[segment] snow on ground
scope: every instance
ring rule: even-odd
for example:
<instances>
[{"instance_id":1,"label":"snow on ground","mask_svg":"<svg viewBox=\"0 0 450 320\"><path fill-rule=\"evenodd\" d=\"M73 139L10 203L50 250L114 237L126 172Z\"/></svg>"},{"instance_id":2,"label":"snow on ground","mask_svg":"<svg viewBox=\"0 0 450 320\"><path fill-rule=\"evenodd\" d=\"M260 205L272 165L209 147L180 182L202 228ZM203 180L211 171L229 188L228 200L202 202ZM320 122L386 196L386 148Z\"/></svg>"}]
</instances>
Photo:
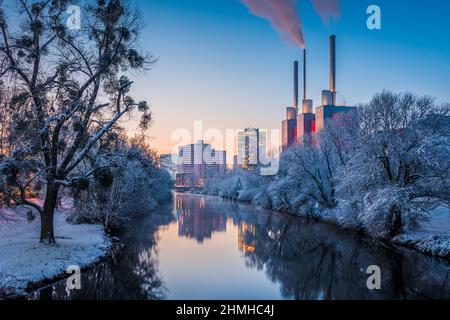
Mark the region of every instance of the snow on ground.
<instances>
[{"instance_id":1,"label":"snow on ground","mask_svg":"<svg viewBox=\"0 0 450 320\"><path fill-rule=\"evenodd\" d=\"M409 232L394 239L394 243L405 245L416 249L424 253L445 258L450 259L450 209L445 207L440 207L434 210L429 221L424 222L418 230Z\"/></svg>"},{"instance_id":2,"label":"snow on ground","mask_svg":"<svg viewBox=\"0 0 450 320\"><path fill-rule=\"evenodd\" d=\"M62 204L63 209L58 211L55 215L55 229L56 245L44 245L39 242L39 232L40 224L38 215L33 222L27 222L27 213L30 209L23 207L4 209L0 207L0 296L22 294L31 285L63 275L69 266L76 265L82 268L96 262L106 254L111 242L106 238L100 225L71 225L65 221L67 210Z\"/></svg>"}]
</instances>

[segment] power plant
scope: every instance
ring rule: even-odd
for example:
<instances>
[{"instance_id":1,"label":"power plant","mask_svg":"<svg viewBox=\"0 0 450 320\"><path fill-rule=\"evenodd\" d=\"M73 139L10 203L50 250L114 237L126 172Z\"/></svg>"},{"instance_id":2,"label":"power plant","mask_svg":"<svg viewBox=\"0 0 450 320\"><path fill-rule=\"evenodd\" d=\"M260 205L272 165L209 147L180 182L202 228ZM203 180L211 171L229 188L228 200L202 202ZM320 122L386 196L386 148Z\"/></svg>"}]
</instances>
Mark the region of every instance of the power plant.
<instances>
[{"instance_id":1,"label":"power plant","mask_svg":"<svg viewBox=\"0 0 450 320\"><path fill-rule=\"evenodd\" d=\"M299 61L293 61L293 105L286 108L286 119L282 121L282 152L296 144L303 144L309 141L315 144L314 136L321 131L332 121L339 118L339 114L356 112L356 107L337 105L336 66L336 35L331 35L329 41L329 90L321 91L321 104L314 108L312 99L308 99L308 81L307 77L308 53L306 49L302 49L303 83L303 94L300 111L299 88ZM204 179L227 170L226 152L212 149L212 146L200 140L196 143L180 147L179 152L175 156L177 163L172 163L173 155L165 155L161 157L161 162L166 168L171 169L178 187L199 187L203 185ZM246 170L255 172L265 163L267 154L267 137L265 132L257 128L248 128L238 133L237 139L238 145L238 154L234 157L233 168ZM205 150L209 151L205 155Z\"/></svg>"},{"instance_id":2,"label":"power plant","mask_svg":"<svg viewBox=\"0 0 450 320\"><path fill-rule=\"evenodd\" d=\"M286 120L282 120L282 150L284 151L292 145L298 143L303 144L305 140L311 139L313 135L320 132L326 126L328 122L332 121L336 114L351 112L355 111L357 107L342 106L338 106L336 98L337 94L336 85L336 36L331 34L329 42L330 85L330 90L322 90L322 98L321 105L315 108L315 114L313 111L313 100L307 98L307 50L303 48L303 92L302 109L300 114L298 108L298 62L294 61L294 103L293 107L287 107L286 114Z\"/></svg>"},{"instance_id":3,"label":"power plant","mask_svg":"<svg viewBox=\"0 0 450 320\"><path fill-rule=\"evenodd\" d=\"M283 150L288 147L296 143L297 131L297 126L298 104L298 61L294 61L294 103L293 107L286 107L286 119L282 123L282 132Z\"/></svg>"}]
</instances>

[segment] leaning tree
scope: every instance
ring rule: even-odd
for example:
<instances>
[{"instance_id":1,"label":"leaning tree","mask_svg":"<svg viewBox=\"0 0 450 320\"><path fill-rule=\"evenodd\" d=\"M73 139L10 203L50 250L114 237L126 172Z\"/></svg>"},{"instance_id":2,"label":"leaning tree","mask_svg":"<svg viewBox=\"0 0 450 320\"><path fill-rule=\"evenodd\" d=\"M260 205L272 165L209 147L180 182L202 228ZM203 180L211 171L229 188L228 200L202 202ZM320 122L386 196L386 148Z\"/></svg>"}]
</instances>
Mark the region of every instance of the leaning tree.
<instances>
[{"instance_id":1,"label":"leaning tree","mask_svg":"<svg viewBox=\"0 0 450 320\"><path fill-rule=\"evenodd\" d=\"M40 242L55 243L53 218L59 192L62 186L71 187L87 177L80 176L80 171L76 169L100 138L115 128L124 116L136 109L142 113L141 125L145 127L150 119L150 112L146 102L136 103L128 94L132 83L123 73L130 69L145 69L152 61L151 56L140 54L137 45L139 34L142 29L141 21L136 10L131 10L124 0L82 1L81 30L67 28L68 8L75 1L61 0L30 1L18 0L8 4L15 6L18 19L10 22L4 10L4 5L0 0L0 78L15 81L15 92L9 103L9 112L15 114L11 139L18 141L14 145L16 150L9 150L9 156L3 162L2 171L8 175L9 195L16 204L32 206L39 211L41 219ZM27 198L27 190L37 181L41 181L45 191L45 197L42 205ZM28 174L21 174L21 169L26 169Z\"/></svg>"}]
</instances>

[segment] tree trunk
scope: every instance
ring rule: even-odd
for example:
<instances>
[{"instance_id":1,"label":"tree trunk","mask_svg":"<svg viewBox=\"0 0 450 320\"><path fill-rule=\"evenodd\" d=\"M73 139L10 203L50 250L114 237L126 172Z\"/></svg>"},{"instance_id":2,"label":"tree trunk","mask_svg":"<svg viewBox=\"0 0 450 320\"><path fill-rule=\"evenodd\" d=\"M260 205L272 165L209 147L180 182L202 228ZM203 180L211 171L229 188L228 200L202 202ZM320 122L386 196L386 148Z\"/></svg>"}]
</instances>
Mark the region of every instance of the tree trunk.
<instances>
[{"instance_id":1,"label":"tree trunk","mask_svg":"<svg viewBox=\"0 0 450 320\"><path fill-rule=\"evenodd\" d=\"M399 209L397 205L394 205L389 208L388 216L389 228L389 238L391 239L403 232L402 218L402 214L400 208Z\"/></svg>"},{"instance_id":2,"label":"tree trunk","mask_svg":"<svg viewBox=\"0 0 450 320\"><path fill-rule=\"evenodd\" d=\"M5 191L4 199L4 203L6 206L10 206L11 199L9 195L9 193L8 195Z\"/></svg>"},{"instance_id":3,"label":"tree trunk","mask_svg":"<svg viewBox=\"0 0 450 320\"><path fill-rule=\"evenodd\" d=\"M54 229L53 223L54 211L56 206L59 187L58 185L52 182L47 184L47 188L43 211L41 214L41 227L40 242L47 244L55 244Z\"/></svg>"}]
</instances>

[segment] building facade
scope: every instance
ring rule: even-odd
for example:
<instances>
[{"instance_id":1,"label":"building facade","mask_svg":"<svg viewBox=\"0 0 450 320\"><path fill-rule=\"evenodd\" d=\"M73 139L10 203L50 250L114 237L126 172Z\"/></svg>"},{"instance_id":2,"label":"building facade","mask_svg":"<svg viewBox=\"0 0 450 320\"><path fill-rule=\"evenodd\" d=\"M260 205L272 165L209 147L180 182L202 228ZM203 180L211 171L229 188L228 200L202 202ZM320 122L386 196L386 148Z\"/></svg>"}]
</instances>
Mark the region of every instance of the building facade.
<instances>
[{"instance_id":1,"label":"building facade","mask_svg":"<svg viewBox=\"0 0 450 320\"><path fill-rule=\"evenodd\" d=\"M239 167L245 170L254 171L262 165L266 163L267 151L266 141L267 137L266 132L262 130L255 128L248 128L238 133L238 148L237 163L232 165Z\"/></svg>"},{"instance_id":2,"label":"building facade","mask_svg":"<svg viewBox=\"0 0 450 320\"><path fill-rule=\"evenodd\" d=\"M176 185L186 187L202 187L204 182L205 178L213 176L222 173L226 172L226 151L216 150L209 144L205 144L201 139L195 143L183 146L179 148L177 169L176 178Z\"/></svg>"},{"instance_id":3,"label":"building facade","mask_svg":"<svg viewBox=\"0 0 450 320\"><path fill-rule=\"evenodd\" d=\"M291 146L297 142L297 120L298 108L293 107L289 107L287 108L286 109L286 120L282 120L282 150L284 151Z\"/></svg>"}]
</instances>

